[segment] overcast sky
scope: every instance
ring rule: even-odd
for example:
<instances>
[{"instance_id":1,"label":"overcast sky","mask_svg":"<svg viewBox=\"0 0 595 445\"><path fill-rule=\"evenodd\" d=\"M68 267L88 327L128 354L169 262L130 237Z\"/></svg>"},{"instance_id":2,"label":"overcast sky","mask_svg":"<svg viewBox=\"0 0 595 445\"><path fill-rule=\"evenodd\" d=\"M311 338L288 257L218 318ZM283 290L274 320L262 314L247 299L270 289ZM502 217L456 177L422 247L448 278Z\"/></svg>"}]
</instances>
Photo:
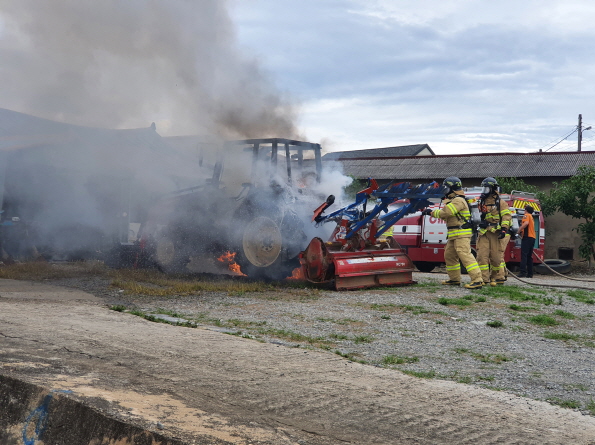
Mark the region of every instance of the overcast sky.
<instances>
[{"instance_id":1,"label":"overcast sky","mask_svg":"<svg viewBox=\"0 0 595 445\"><path fill-rule=\"evenodd\" d=\"M577 128L579 112L583 117L584 128L595 123L595 2L583 0L503 0L497 1L451 0L236 0L230 3L230 12L242 50L256 56L278 87L299 102L299 128L310 141L321 141L332 151L427 143L438 154L481 152L515 152L577 150L577 132L562 140ZM583 150L595 150L595 131L583 131Z\"/></svg>"},{"instance_id":2,"label":"overcast sky","mask_svg":"<svg viewBox=\"0 0 595 445\"><path fill-rule=\"evenodd\" d=\"M585 128L595 123L595 25L595 1L582 0L209 0L0 0L0 107L74 124L111 128L145 128L155 121L159 135L206 135L227 138L264 137L292 137L321 143L327 151L345 150L428 143L437 154L484 152L525 152L541 150L576 150L578 115L582 114ZM584 131L583 150L595 150L595 130Z\"/></svg>"}]
</instances>

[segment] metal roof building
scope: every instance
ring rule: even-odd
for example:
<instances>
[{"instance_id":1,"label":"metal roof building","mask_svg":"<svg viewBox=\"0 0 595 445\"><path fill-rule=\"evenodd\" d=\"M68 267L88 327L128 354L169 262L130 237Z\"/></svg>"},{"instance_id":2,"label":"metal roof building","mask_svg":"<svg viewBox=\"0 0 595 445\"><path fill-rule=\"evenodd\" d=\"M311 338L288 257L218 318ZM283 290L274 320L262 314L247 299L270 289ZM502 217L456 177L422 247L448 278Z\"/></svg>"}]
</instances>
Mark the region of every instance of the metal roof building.
<instances>
[{"instance_id":1,"label":"metal roof building","mask_svg":"<svg viewBox=\"0 0 595 445\"><path fill-rule=\"evenodd\" d=\"M361 158L390 158L397 157L422 156L436 155L429 146L428 144L417 144L415 145L399 146L380 148L367 149L348 151L340 151L328 153L323 156L323 160L339 160Z\"/></svg>"},{"instance_id":2,"label":"metal roof building","mask_svg":"<svg viewBox=\"0 0 595 445\"><path fill-rule=\"evenodd\" d=\"M590 165L595 166L595 151L584 151L582 152L554 152L485 154L395 157L388 158L382 157L357 157L346 159L339 159L345 174L362 179L371 177L380 180L409 180L442 179L447 176L457 176L463 179L482 179L489 176L501 177L533 178L538 179L568 177L573 176L580 165ZM324 156L323 161L329 160Z\"/></svg>"}]
</instances>

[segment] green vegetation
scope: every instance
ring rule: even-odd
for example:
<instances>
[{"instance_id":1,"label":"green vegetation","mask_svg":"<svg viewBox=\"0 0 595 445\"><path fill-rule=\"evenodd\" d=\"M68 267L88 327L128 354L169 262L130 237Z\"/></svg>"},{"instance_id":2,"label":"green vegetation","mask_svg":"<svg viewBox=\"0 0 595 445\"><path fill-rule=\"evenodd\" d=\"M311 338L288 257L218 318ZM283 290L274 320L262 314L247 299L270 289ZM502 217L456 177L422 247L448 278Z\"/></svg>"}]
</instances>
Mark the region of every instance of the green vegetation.
<instances>
[{"instance_id":1,"label":"green vegetation","mask_svg":"<svg viewBox=\"0 0 595 445\"><path fill-rule=\"evenodd\" d=\"M547 305L554 304L554 298L546 296L547 291L542 289L526 288L522 288L517 286L503 285L504 286L490 287L484 287L476 293L489 297L496 298L505 298L509 300L525 302L526 301L531 301ZM515 310L519 310L520 306L515 306Z\"/></svg>"},{"instance_id":2,"label":"green vegetation","mask_svg":"<svg viewBox=\"0 0 595 445\"><path fill-rule=\"evenodd\" d=\"M392 355L389 355L382 358L382 364L387 365L395 365L415 363L419 361L419 357L404 357Z\"/></svg>"},{"instance_id":3,"label":"green vegetation","mask_svg":"<svg viewBox=\"0 0 595 445\"><path fill-rule=\"evenodd\" d=\"M554 326L559 324L559 322L551 316L543 314L538 315L534 316L528 318L528 321L533 324L539 325L550 326Z\"/></svg>"},{"instance_id":4,"label":"green vegetation","mask_svg":"<svg viewBox=\"0 0 595 445\"><path fill-rule=\"evenodd\" d=\"M503 326L503 322L498 320L493 320L495 321L490 321L486 322L486 325L491 327L498 328Z\"/></svg>"},{"instance_id":5,"label":"green vegetation","mask_svg":"<svg viewBox=\"0 0 595 445\"><path fill-rule=\"evenodd\" d=\"M575 340L579 338L579 336L566 333L563 333L547 331L542 334L544 338L556 340L561 340L565 341L570 340Z\"/></svg>"},{"instance_id":6,"label":"green vegetation","mask_svg":"<svg viewBox=\"0 0 595 445\"><path fill-rule=\"evenodd\" d=\"M579 254L591 264L595 256L595 166L582 165L578 167L577 174L559 183L553 181L553 187L548 194L540 193L539 196L542 206L543 215L548 216L556 212L561 212L576 219L585 220L576 229L581 237L581 244L579 248Z\"/></svg>"},{"instance_id":7,"label":"green vegetation","mask_svg":"<svg viewBox=\"0 0 595 445\"><path fill-rule=\"evenodd\" d=\"M438 303L445 306L449 305L464 306L468 306L472 305L472 301L470 299L466 298L450 298L442 297L438 299Z\"/></svg>"},{"instance_id":8,"label":"green vegetation","mask_svg":"<svg viewBox=\"0 0 595 445\"><path fill-rule=\"evenodd\" d=\"M554 310L554 315L556 315L566 319L574 319L577 317L573 314L562 310L556 310L555 312Z\"/></svg>"},{"instance_id":9,"label":"green vegetation","mask_svg":"<svg viewBox=\"0 0 595 445\"><path fill-rule=\"evenodd\" d=\"M582 302L588 304L595 304L595 292L589 292L584 290L580 290L567 290L566 293L569 296L573 298L577 301Z\"/></svg>"},{"instance_id":10,"label":"green vegetation","mask_svg":"<svg viewBox=\"0 0 595 445\"><path fill-rule=\"evenodd\" d=\"M564 400L557 398L551 398L546 400L549 402L549 403L563 407L563 408L576 409L581 407L581 403L579 401L571 400Z\"/></svg>"},{"instance_id":11,"label":"green vegetation","mask_svg":"<svg viewBox=\"0 0 595 445\"><path fill-rule=\"evenodd\" d=\"M354 337L353 337L352 341L356 344L369 343L373 342L375 339L374 337L367 335L359 335Z\"/></svg>"},{"instance_id":12,"label":"green vegetation","mask_svg":"<svg viewBox=\"0 0 595 445\"><path fill-rule=\"evenodd\" d=\"M401 372L405 373L405 374L420 378L422 378L431 379L436 377L436 372L432 370L430 371L417 371L405 370L401 370Z\"/></svg>"},{"instance_id":13,"label":"green vegetation","mask_svg":"<svg viewBox=\"0 0 595 445\"><path fill-rule=\"evenodd\" d=\"M495 178L502 189L502 193L509 194L513 191L522 191L532 193L537 193L538 189L536 186L524 183L524 180L518 178L502 177L497 177Z\"/></svg>"},{"instance_id":14,"label":"green vegetation","mask_svg":"<svg viewBox=\"0 0 595 445\"><path fill-rule=\"evenodd\" d=\"M522 312L527 311L534 310L537 308L526 306L520 306L515 304L511 304L508 308L514 311Z\"/></svg>"}]
</instances>

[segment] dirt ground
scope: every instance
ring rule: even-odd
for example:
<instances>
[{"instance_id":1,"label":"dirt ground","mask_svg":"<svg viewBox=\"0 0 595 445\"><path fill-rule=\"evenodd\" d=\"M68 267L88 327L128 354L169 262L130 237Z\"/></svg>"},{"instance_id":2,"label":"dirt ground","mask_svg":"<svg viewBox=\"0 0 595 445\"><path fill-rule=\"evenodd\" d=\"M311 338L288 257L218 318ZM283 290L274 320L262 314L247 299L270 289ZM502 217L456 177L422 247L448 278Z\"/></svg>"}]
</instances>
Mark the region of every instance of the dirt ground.
<instances>
[{"instance_id":1,"label":"dirt ground","mask_svg":"<svg viewBox=\"0 0 595 445\"><path fill-rule=\"evenodd\" d=\"M241 338L203 329L190 329L150 322L132 315L109 310L102 300L84 292L43 284L0 279L0 373L50 388L72 390L71 397L81 400L106 414L190 443L272 444L466 444L584 444L595 443L595 418L529 399L446 381L418 379L392 370L358 364L329 353L309 351Z\"/></svg>"}]
</instances>

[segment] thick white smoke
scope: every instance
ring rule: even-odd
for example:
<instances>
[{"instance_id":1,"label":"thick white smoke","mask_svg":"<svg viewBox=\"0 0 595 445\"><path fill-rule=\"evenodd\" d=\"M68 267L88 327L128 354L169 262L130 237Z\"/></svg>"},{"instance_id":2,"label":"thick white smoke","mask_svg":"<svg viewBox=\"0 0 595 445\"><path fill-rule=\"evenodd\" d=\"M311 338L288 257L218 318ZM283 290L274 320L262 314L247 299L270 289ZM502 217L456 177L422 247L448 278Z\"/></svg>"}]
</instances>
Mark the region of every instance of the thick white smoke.
<instances>
[{"instance_id":1,"label":"thick white smoke","mask_svg":"<svg viewBox=\"0 0 595 445\"><path fill-rule=\"evenodd\" d=\"M289 98L274 87L255 59L240 53L225 0L2 0L0 16L0 48L2 88L0 94L2 107L54 120L95 127L118 128L146 127L154 120L161 135L208 134L229 138L259 137L295 137L295 107Z\"/></svg>"}]
</instances>

